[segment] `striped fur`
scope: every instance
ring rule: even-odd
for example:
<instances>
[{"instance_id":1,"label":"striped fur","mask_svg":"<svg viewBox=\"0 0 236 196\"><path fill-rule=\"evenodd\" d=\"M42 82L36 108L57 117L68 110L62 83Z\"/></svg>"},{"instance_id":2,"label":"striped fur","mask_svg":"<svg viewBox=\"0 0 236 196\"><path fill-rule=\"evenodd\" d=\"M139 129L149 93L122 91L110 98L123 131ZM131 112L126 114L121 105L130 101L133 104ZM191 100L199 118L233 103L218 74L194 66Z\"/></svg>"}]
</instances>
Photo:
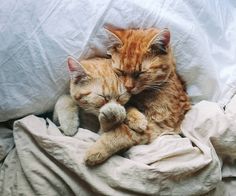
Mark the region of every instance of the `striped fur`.
<instances>
[{"instance_id":1,"label":"striped fur","mask_svg":"<svg viewBox=\"0 0 236 196\"><path fill-rule=\"evenodd\" d=\"M170 39L170 33L167 28L162 30L154 28L144 29L119 29L109 26L105 29L119 41L120 45L114 45L114 47L109 49L109 53L112 59L112 64L117 74L122 80L128 91L133 94L130 104L143 112L148 120L148 127L146 132L150 133L151 140L152 140L164 132L172 132L179 133L180 129L179 127L184 117L185 113L189 110L191 105L183 83L176 72L175 60L169 43Z\"/></svg>"},{"instance_id":2,"label":"striped fur","mask_svg":"<svg viewBox=\"0 0 236 196\"><path fill-rule=\"evenodd\" d=\"M95 165L101 163L118 151L140 144L147 144L164 132L174 132L179 133L179 126L184 117L184 114L190 109L190 103L182 82L176 72L175 63L169 42L170 35L168 30L160 30L152 28L144 30L140 29L130 29L126 30L118 29L114 29L109 27L109 31L115 41L114 47L108 49L112 59L106 59L96 58L82 61L79 63L70 58L68 61L71 77L70 93L73 101L75 103L88 112L97 116L104 132L94 145L89 148L85 156L85 162L89 165ZM133 94L126 109L127 113L125 118L123 107L130 97L126 90ZM123 94L126 95L119 100L118 97Z\"/></svg>"},{"instance_id":3,"label":"striped fur","mask_svg":"<svg viewBox=\"0 0 236 196\"><path fill-rule=\"evenodd\" d=\"M117 152L130 147L134 145L148 143L148 135L143 135L142 132L146 129L147 121L144 115L134 108L131 107L127 109L127 115L124 105L129 100L130 96L123 84L116 75L112 68L110 59L96 58L85 60L79 62L75 59L70 57L68 60L68 66L71 77L70 86L70 95L64 95L60 97L55 106L54 117L59 121L60 127L64 134L72 136L77 132L78 124L78 117L79 107L81 114L81 109L86 112L79 118L91 122L90 117L92 116L84 117L84 115L93 114L99 121L102 134L98 141L86 152L85 160L88 165L94 165L102 162ZM88 128L90 126L84 126L82 121L80 127Z\"/></svg>"},{"instance_id":4,"label":"striped fur","mask_svg":"<svg viewBox=\"0 0 236 196\"><path fill-rule=\"evenodd\" d=\"M123 85L117 77L111 67L111 60L103 58L96 58L85 60L78 62L74 59L70 58L69 57L68 62L70 73L72 75L77 75L77 77L73 78L70 83L70 93L73 100L82 108L86 111L93 114L98 116L102 106L109 102L116 102L123 105L130 99L130 95L126 90ZM77 72L78 74L73 73Z\"/></svg>"}]
</instances>

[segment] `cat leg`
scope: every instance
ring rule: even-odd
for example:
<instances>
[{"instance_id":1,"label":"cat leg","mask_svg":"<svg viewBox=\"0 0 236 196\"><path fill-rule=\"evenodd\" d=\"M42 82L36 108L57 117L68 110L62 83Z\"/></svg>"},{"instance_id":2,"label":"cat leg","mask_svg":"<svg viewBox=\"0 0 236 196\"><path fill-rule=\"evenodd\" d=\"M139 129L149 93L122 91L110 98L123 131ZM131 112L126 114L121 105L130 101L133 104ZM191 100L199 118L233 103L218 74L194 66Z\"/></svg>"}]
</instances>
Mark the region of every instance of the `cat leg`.
<instances>
[{"instance_id":1,"label":"cat leg","mask_svg":"<svg viewBox=\"0 0 236 196\"><path fill-rule=\"evenodd\" d=\"M100 123L100 127L102 132L106 132L111 130L114 126L116 126L120 124L125 120L126 116L126 112L124 107L119 104L115 102L112 102L105 104L100 110L98 118Z\"/></svg>"},{"instance_id":2,"label":"cat leg","mask_svg":"<svg viewBox=\"0 0 236 196\"><path fill-rule=\"evenodd\" d=\"M78 114L79 110L78 106L74 103L70 95L62 95L58 100L55 105L53 117L53 121L55 122L57 121L58 122L60 126L59 128L64 134L68 136L72 136L76 134L78 130L79 125L79 121Z\"/></svg>"},{"instance_id":3,"label":"cat leg","mask_svg":"<svg viewBox=\"0 0 236 196\"><path fill-rule=\"evenodd\" d=\"M120 151L120 150L127 149L135 145L140 144L144 144L148 143L149 139L148 135L146 134L140 134L130 129L129 128L126 124L122 124L119 126L111 131L103 133L97 141L90 147L86 153L85 158L85 163L90 166L96 165L102 163L114 154Z\"/></svg>"},{"instance_id":4,"label":"cat leg","mask_svg":"<svg viewBox=\"0 0 236 196\"><path fill-rule=\"evenodd\" d=\"M127 110L127 115L125 121L126 124L132 129L137 132L141 133L145 131L147 127L148 122L144 114L141 113L137 108L133 107L128 107Z\"/></svg>"}]
</instances>

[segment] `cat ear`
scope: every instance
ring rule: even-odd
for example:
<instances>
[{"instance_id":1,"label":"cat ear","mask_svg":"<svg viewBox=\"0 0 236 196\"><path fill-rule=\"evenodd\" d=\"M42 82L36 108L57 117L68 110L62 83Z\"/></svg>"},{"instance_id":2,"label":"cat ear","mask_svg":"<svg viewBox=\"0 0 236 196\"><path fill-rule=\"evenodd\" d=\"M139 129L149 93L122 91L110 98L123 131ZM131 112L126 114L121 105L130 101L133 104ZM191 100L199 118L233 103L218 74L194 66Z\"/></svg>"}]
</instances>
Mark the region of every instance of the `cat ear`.
<instances>
[{"instance_id":1,"label":"cat ear","mask_svg":"<svg viewBox=\"0 0 236 196\"><path fill-rule=\"evenodd\" d=\"M109 42L107 48L110 48L116 46L121 45L124 43L121 40L123 30L115 27L111 25L107 24L106 25L105 23L104 28L107 33L109 37Z\"/></svg>"},{"instance_id":2,"label":"cat ear","mask_svg":"<svg viewBox=\"0 0 236 196\"><path fill-rule=\"evenodd\" d=\"M78 62L75 58L70 56L70 58L69 56L67 60L70 76L72 81L73 80L78 81L87 76L87 73L85 71L85 69L84 69L82 64Z\"/></svg>"},{"instance_id":3,"label":"cat ear","mask_svg":"<svg viewBox=\"0 0 236 196\"><path fill-rule=\"evenodd\" d=\"M170 40L170 31L166 28L163 29L155 36L153 38L149 43L149 46L152 50L157 51L157 49L160 54L160 52L162 53L166 53L166 50L169 44Z\"/></svg>"}]
</instances>

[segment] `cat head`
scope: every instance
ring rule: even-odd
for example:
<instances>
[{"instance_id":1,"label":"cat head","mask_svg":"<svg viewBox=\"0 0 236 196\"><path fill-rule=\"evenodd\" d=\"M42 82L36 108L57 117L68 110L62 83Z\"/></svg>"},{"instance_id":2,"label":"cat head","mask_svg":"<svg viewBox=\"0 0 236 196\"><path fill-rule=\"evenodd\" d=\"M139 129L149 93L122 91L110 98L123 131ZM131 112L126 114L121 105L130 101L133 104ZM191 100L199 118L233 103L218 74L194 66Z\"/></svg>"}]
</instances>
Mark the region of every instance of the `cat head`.
<instances>
[{"instance_id":1,"label":"cat head","mask_svg":"<svg viewBox=\"0 0 236 196\"><path fill-rule=\"evenodd\" d=\"M110 45L108 48L108 53L112 58L112 65L114 69L118 76L122 79L127 90L133 94L138 94L144 90L151 89L158 89L166 82L172 71L175 71L175 63L169 42L170 42L170 33L168 29L158 29L154 28L144 29L120 29L107 25L105 27L110 37Z\"/></svg>"},{"instance_id":2,"label":"cat head","mask_svg":"<svg viewBox=\"0 0 236 196\"><path fill-rule=\"evenodd\" d=\"M111 65L111 60L107 59L97 58L85 60L79 62L72 57L68 57L68 66L71 79L70 82L70 93L74 101L82 108L88 112L93 114L98 115L101 107L108 103L112 102L117 103L123 105L129 100L130 96L123 84L114 72Z\"/></svg>"}]
</instances>

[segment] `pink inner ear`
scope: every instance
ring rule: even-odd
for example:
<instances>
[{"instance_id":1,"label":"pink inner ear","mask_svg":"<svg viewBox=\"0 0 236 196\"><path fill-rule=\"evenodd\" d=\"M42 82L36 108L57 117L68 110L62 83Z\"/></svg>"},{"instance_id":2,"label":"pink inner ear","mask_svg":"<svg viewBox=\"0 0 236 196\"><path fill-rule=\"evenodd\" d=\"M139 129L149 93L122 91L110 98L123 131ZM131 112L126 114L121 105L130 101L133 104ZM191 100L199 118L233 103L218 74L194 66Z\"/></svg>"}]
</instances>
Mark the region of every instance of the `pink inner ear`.
<instances>
[{"instance_id":1,"label":"pink inner ear","mask_svg":"<svg viewBox=\"0 0 236 196\"><path fill-rule=\"evenodd\" d=\"M163 38L163 40L162 41L165 46L169 44L170 40L170 33L168 29L165 29L162 34Z\"/></svg>"},{"instance_id":2,"label":"pink inner ear","mask_svg":"<svg viewBox=\"0 0 236 196\"><path fill-rule=\"evenodd\" d=\"M76 62L71 58L68 58L68 67L70 72L73 72L78 70L78 66Z\"/></svg>"},{"instance_id":3,"label":"pink inner ear","mask_svg":"<svg viewBox=\"0 0 236 196\"><path fill-rule=\"evenodd\" d=\"M68 60L68 66L71 79L72 79L76 82L77 82L83 78L87 76L87 75L79 62L76 61L78 60L69 57Z\"/></svg>"}]
</instances>

